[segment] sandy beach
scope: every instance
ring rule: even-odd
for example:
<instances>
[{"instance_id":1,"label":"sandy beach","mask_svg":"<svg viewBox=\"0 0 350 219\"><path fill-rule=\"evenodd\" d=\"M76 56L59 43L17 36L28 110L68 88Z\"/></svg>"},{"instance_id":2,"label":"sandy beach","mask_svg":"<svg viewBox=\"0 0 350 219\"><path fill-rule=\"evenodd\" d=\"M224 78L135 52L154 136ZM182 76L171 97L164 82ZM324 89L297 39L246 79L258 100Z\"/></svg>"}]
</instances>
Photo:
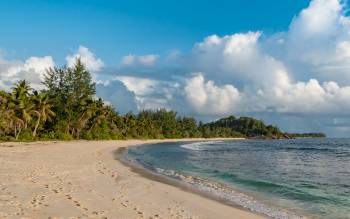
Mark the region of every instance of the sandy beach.
<instances>
[{"instance_id":1,"label":"sandy beach","mask_svg":"<svg viewBox=\"0 0 350 219\"><path fill-rule=\"evenodd\" d=\"M113 152L119 148L133 146L145 143L160 141L146 141L131 140L127 141L83 141L61 142L15 143L0 143L0 218L110 218L114 219L153 218L211 218L215 219L222 218L252 219L265 218L247 211L235 208L174 186L149 179L136 172L116 159Z\"/></svg>"}]
</instances>

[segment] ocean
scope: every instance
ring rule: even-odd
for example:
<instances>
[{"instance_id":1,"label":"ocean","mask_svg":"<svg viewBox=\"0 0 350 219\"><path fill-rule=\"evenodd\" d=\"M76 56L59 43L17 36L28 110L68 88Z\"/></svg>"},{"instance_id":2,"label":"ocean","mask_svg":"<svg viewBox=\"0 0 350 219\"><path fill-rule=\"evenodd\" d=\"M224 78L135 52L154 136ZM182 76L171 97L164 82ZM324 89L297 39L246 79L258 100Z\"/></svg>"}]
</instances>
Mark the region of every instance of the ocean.
<instances>
[{"instance_id":1,"label":"ocean","mask_svg":"<svg viewBox=\"0 0 350 219\"><path fill-rule=\"evenodd\" d=\"M124 155L125 159L163 176L186 183L195 189L216 196L221 199L243 207L252 211L274 218L316 218L341 219L350 218L350 139L324 139L264 140L205 141L197 142L185 142L150 144L128 149Z\"/></svg>"}]
</instances>

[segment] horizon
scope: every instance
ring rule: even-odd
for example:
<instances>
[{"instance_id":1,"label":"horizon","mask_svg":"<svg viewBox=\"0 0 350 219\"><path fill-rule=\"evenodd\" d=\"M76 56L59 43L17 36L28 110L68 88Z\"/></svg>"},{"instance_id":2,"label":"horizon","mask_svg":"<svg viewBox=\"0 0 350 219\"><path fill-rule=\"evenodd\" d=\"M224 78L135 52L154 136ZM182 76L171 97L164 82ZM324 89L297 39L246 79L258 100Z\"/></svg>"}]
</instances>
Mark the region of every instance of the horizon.
<instances>
[{"instance_id":1,"label":"horizon","mask_svg":"<svg viewBox=\"0 0 350 219\"><path fill-rule=\"evenodd\" d=\"M245 1L241 0L212 2L158 1L150 2L118 1L43 1L37 0L29 2L14 0L5 2L0 10L0 23L4 29L0 37L0 89L8 90L16 80L27 79L37 90L42 88L41 81L46 69L51 67L72 66L76 58L80 58L92 75L97 85L97 95L114 106L118 112L123 113L130 111L137 112L143 109L153 109L164 108L176 111L181 115L193 116L199 121L208 121L231 115L240 116L251 116L277 126L284 131L292 133L315 132L324 132L330 137L348 137L350 132L350 18L347 14L349 2L338 0L264 1Z\"/></svg>"}]
</instances>

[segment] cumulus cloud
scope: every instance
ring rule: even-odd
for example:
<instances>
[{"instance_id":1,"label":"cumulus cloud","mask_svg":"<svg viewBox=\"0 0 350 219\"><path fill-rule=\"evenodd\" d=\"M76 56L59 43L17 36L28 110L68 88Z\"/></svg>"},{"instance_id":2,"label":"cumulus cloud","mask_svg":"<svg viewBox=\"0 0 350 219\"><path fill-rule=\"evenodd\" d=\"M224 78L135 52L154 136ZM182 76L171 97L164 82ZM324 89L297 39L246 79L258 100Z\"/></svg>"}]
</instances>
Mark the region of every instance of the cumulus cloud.
<instances>
[{"instance_id":1,"label":"cumulus cloud","mask_svg":"<svg viewBox=\"0 0 350 219\"><path fill-rule=\"evenodd\" d=\"M69 54L66 58L67 64L70 68L71 67L75 64L77 58L81 59L82 63L86 66L87 69L92 72L97 72L101 70L104 66L104 64L102 60L96 57L94 53L93 53L87 48L83 46L79 46L78 50L77 50L76 54L70 55Z\"/></svg>"},{"instance_id":2,"label":"cumulus cloud","mask_svg":"<svg viewBox=\"0 0 350 219\"><path fill-rule=\"evenodd\" d=\"M135 94L131 91L127 89L127 88L123 83L118 80L112 80L106 83L98 82L96 86L97 90L97 96L102 97L104 101L108 102L109 103L120 113L126 113L130 111L136 112L138 110L135 98Z\"/></svg>"},{"instance_id":3,"label":"cumulus cloud","mask_svg":"<svg viewBox=\"0 0 350 219\"><path fill-rule=\"evenodd\" d=\"M205 80L202 74L197 74L197 75L187 80L186 84L184 88L186 98L188 103L195 111L204 115L220 115L232 113L238 110L237 104L239 104L240 96L239 92L234 86L230 85L217 86L213 81L205 81Z\"/></svg>"},{"instance_id":4,"label":"cumulus cloud","mask_svg":"<svg viewBox=\"0 0 350 219\"><path fill-rule=\"evenodd\" d=\"M219 115L223 113L236 112L237 105L242 112L262 112L295 113L305 114L310 113L341 113L346 109L350 109L350 105L346 104L350 98L349 86L340 86L337 82L331 81L326 81L321 85L320 81L316 79L310 79L306 82L293 79L293 72L289 71L284 62L265 52L260 45L261 32L249 32L220 37L215 35L208 37L202 42L197 44L194 49L193 57L196 61L197 67L206 72L206 76L214 80L220 78L229 83L231 87L231 92L212 92L213 100L222 102L207 101L212 104L206 105L206 93L204 87L204 79L202 75L188 81L189 83L184 89L192 88L192 95L189 99L194 108L198 113L203 114L206 112ZM240 90L237 89L233 86L240 83L244 84ZM212 81L208 81L207 87L215 87ZM240 96L244 96L244 98L236 98Z\"/></svg>"},{"instance_id":5,"label":"cumulus cloud","mask_svg":"<svg viewBox=\"0 0 350 219\"><path fill-rule=\"evenodd\" d=\"M54 67L55 64L51 56L46 56L42 57L31 57L24 61L25 62L19 61L11 61L0 58L0 88L3 89L8 90L16 81L24 79L31 83L34 88L38 89L42 88L41 82L45 73L47 68Z\"/></svg>"},{"instance_id":6,"label":"cumulus cloud","mask_svg":"<svg viewBox=\"0 0 350 219\"><path fill-rule=\"evenodd\" d=\"M125 66L152 66L156 63L159 58L159 55L151 54L147 55L141 56L132 55L128 55L123 57L121 63Z\"/></svg>"},{"instance_id":7,"label":"cumulus cloud","mask_svg":"<svg viewBox=\"0 0 350 219\"><path fill-rule=\"evenodd\" d=\"M172 109L176 108L174 103L178 101L177 94L180 86L178 82L170 81L163 81L145 78L129 76L118 76L113 80L118 80L124 84L128 90L135 94L135 99L137 106L138 110L149 109L154 109L165 108Z\"/></svg>"},{"instance_id":8,"label":"cumulus cloud","mask_svg":"<svg viewBox=\"0 0 350 219\"><path fill-rule=\"evenodd\" d=\"M323 80L334 80L340 83L350 83L350 77L348 73L350 69L349 53L350 31L350 19L346 15L347 7L339 0L314 0L310 2L309 7L303 10L292 22L288 32L284 35L285 43L283 49L286 55L285 61L290 63L294 70L296 75L301 76L301 75L317 77Z\"/></svg>"},{"instance_id":9,"label":"cumulus cloud","mask_svg":"<svg viewBox=\"0 0 350 219\"><path fill-rule=\"evenodd\" d=\"M55 67L55 62L51 56L45 56L41 57L30 57L24 61L18 60L7 60L0 56L0 89L9 90L13 85L16 81L24 79L31 83L31 86L36 89L42 89L43 87L42 83L43 77L47 69ZM95 56L88 48L80 46L76 54L66 56L67 66L72 66L75 62L76 58L80 58L82 61L90 71L95 72L100 71L104 65L102 61Z\"/></svg>"},{"instance_id":10,"label":"cumulus cloud","mask_svg":"<svg viewBox=\"0 0 350 219\"><path fill-rule=\"evenodd\" d=\"M260 49L259 40L262 32L249 32L247 33L242 33L221 37L215 35L207 37L203 42L197 44L194 49L192 56L197 68L214 78L222 78L223 80L237 83L237 81L246 84L257 86L269 87L272 85L283 87L289 83L289 76L285 66L280 62Z\"/></svg>"}]
</instances>

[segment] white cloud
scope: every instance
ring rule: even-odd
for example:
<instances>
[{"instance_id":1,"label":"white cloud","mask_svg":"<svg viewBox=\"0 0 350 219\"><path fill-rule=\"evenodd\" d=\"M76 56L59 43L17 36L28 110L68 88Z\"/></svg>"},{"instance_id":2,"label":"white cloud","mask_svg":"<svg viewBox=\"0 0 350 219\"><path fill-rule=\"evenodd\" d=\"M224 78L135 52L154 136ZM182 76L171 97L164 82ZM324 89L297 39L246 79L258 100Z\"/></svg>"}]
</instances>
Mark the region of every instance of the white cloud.
<instances>
[{"instance_id":1,"label":"white cloud","mask_svg":"<svg viewBox=\"0 0 350 219\"><path fill-rule=\"evenodd\" d=\"M240 96L239 92L236 88L231 85L218 86L212 81L205 81L205 80L202 74L197 74L197 75L187 80L186 84L184 88L186 98L189 105L198 113L205 115L220 115L232 113L236 111L238 107L237 105L240 100Z\"/></svg>"},{"instance_id":2,"label":"white cloud","mask_svg":"<svg viewBox=\"0 0 350 219\"><path fill-rule=\"evenodd\" d=\"M299 38L313 38L314 36L327 35L332 32L337 34L337 30L339 23L343 18L342 13L343 8L339 0L314 0L310 2L309 7L301 11L301 13L295 18L291 24L291 34L297 34L296 37Z\"/></svg>"},{"instance_id":3,"label":"white cloud","mask_svg":"<svg viewBox=\"0 0 350 219\"><path fill-rule=\"evenodd\" d=\"M215 35L207 38L202 42L196 45L193 52L193 59L210 80L221 79L231 86L231 93L214 86L213 80L205 83L202 75L196 77L189 80L190 83L185 88L190 105L200 114L227 114L238 111L243 112L266 112L306 114L313 113L331 113L338 114L350 109L350 104L344 104L350 101L350 86L340 86L337 82L331 81L326 81L321 85L319 80L315 79L310 79L306 82L293 79L293 73L289 71L283 62L264 52L259 41L261 32L249 32L245 34L236 34L229 36L220 37ZM212 98L207 101L208 95L207 90L216 91L211 93ZM241 85L241 90L239 91L235 88L235 84ZM235 98L241 96L244 98Z\"/></svg>"},{"instance_id":4,"label":"white cloud","mask_svg":"<svg viewBox=\"0 0 350 219\"><path fill-rule=\"evenodd\" d=\"M144 78L133 77L127 76L120 76L116 77L116 79L122 82L128 89L129 90L133 92L137 95L145 95L150 93L155 92L156 89L159 83L158 81L150 79Z\"/></svg>"},{"instance_id":5,"label":"white cloud","mask_svg":"<svg viewBox=\"0 0 350 219\"><path fill-rule=\"evenodd\" d=\"M148 55L140 56L132 55L128 55L123 57L121 63L126 66L135 66L133 65L139 66L137 65L144 66L152 66L156 63L159 58L159 55L150 54Z\"/></svg>"},{"instance_id":6,"label":"white cloud","mask_svg":"<svg viewBox=\"0 0 350 219\"><path fill-rule=\"evenodd\" d=\"M284 53L285 59L295 71L295 75L302 76L316 77L322 80L334 80L340 83L350 83L350 76L348 73L350 69L349 51L350 35L350 19L346 15L347 7L339 0L314 0L310 2L309 7L303 10L292 22L288 31L285 35Z\"/></svg>"},{"instance_id":7,"label":"white cloud","mask_svg":"<svg viewBox=\"0 0 350 219\"><path fill-rule=\"evenodd\" d=\"M121 81L127 89L135 94L135 99L137 106L138 110L149 109L157 109L161 108L172 109L178 109L183 112L183 110L178 108L182 103L183 101L180 96L181 90L182 88L179 82L175 81L165 81L146 78L127 76L119 76L114 79Z\"/></svg>"},{"instance_id":8,"label":"white cloud","mask_svg":"<svg viewBox=\"0 0 350 219\"><path fill-rule=\"evenodd\" d=\"M0 59L0 88L8 90L16 81L24 79L31 83L32 87L39 89L43 88L41 82L45 73L47 69L55 65L53 60L51 56L45 56L43 57L32 57L28 58L25 62L17 61L11 61Z\"/></svg>"},{"instance_id":9,"label":"white cloud","mask_svg":"<svg viewBox=\"0 0 350 219\"><path fill-rule=\"evenodd\" d=\"M249 32L220 37L215 35L208 37L202 42L196 45L193 52L193 58L195 63L199 69L214 78L220 78L226 81L248 83L251 85L258 86L270 87L271 84L282 87L287 85L290 79L286 68L282 63L271 56L265 53L260 49L259 40L261 33L259 32Z\"/></svg>"},{"instance_id":10,"label":"white cloud","mask_svg":"<svg viewBox=\"0 0 350 219\"><path fill-rule=\"evenodd\" d=\"M70 55L69 55L66 57L67 65L70 67L74 66L75 63L77 58L80 58L82 62L86 67L89 71L93 72L97 72L101 70L104 66L104 64L102 60L96 57L94 53L93 53L87 48L83 46L79 46L78 50L77 50L76 54Z\"/></svg>"}]
</instances>

